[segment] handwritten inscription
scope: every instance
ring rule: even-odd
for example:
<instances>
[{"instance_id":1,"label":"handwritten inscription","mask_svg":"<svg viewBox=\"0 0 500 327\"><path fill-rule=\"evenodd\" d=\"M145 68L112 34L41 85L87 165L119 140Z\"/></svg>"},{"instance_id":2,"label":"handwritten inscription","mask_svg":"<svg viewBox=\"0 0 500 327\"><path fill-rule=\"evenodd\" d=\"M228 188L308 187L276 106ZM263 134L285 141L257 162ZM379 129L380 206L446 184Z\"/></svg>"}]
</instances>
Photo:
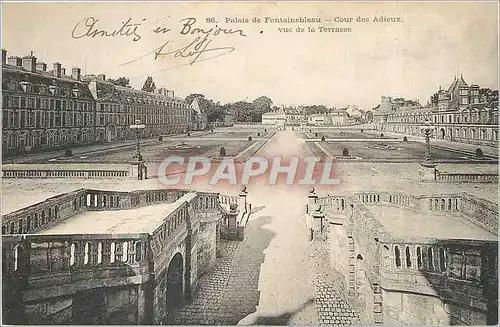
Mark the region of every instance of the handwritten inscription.
<instances>
[{"instance_id":1,"label":"handwritten inscription","mask_svg":"<svg viewBox=\"0 0 500 327\"><path fill-rule=\"evenodd\" d=\"M197 21L193 16L179 20L180 25L179 34L188 40L185 42L176 42L181 43L178 47L175 42L169 39L162 41L161 45L141 56L120 65L121 66L128 65L144 58L152 56L154 60L169 56L173 58L183 59L187 60L187 65L192 65L199 62L205 61L225 55L235 51L235 47L231 46L214 46L214 39L226 36L244 37L248 36L240 29L224 28L217 25L207 28L202 28L196 25ZM72 38L77 39L103 37L107 38L112 37L131 37L134 42L141 40L140 27L146 20L136 23L130 18L114 29L104 29L99 26L99 19L92 17L87 17L76 24L72 31ZM172 28L164 26L157 26L150 30L154 35L170 35L172 32Z\"/></svg>"},{"instance_id":2,"label":"handwritten inscription","mask_svg":"<svg viewBox=\"0 0 500 327\"><path fill-rule=\"evenodd\" d=\"M86 37L94 38L97 37L110 37L123 36L132 37L132 41L138 41L142 38L138 33L138 29L141 24L147 20L143 18L140 23L132 23L132 18L130 18L124 22L122 24L119 28L108 30L98 28L97 24L99 19L91 16L84 19L76 24L72 31L72 37L76 39L80 39Z\"/></svg>"}]
</instances>

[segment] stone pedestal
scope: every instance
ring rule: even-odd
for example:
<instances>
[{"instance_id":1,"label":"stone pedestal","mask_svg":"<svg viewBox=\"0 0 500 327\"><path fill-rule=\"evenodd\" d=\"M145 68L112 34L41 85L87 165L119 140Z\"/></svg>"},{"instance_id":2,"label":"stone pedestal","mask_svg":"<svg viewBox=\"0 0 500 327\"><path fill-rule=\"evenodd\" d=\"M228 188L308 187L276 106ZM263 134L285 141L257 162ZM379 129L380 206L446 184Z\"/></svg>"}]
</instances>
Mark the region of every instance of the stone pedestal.
<instances>
[{"instance_id":1,"label":"stone pedestal","mask_svg":"<svg viewBox=\"0 0 500 327\"><path fill-rule=\"evenodd\" d=\"M317 201L318 197L315 192L315 190L316 189L312 188L309 193L308 198L308 204L307 208L306 213L311 213L314 209L314 207Z\"/></svg>"},{"instance_id":2,"label":"stone pedestal","mask_svg":"<svg viewBox=\"0 0 500 327\"><path fill-rule=\"evenodd\" d=\"M432 163L421 163L421 166L419 172L421 181L436 181L436 177L437 173L436 164Z\"/></svg>"},{"instance_id":3,"label":"stone pedestal","mask_svg":"<svg viewBox=\"0 0 500 327\"><path fill-rule=\"evenodd\" d=\"M147 167L143 161L132 161L131 163L130 161L129 172L129 178L133 180L140 180L147 179Z\"/></svg>"}]
</instances>

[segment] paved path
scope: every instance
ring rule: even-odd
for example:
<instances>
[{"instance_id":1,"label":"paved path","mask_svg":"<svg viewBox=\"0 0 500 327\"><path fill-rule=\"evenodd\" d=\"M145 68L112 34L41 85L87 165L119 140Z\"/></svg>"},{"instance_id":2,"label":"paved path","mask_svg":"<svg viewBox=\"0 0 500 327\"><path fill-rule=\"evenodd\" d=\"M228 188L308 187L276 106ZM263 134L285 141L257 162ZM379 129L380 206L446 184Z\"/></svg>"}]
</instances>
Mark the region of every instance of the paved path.
<instances>
[{"instance_id":1,"label":"paved path","mask_svg":"<svg viewBox=\"0 0 500 327\"><path fill-rule=\"evenodd\" d=\"M257 206L263 206L261 210L253 214L250 218L249 225L265 220L264 230L272 237L269 245L264 251L265 257L261 267L259 282L260 298L256 312L243 320L241 324L318 324L316 309L314 303L315 295L309 270L308 250L309 240L309 233L305 227L304 216L306 201L307 188L284 185L272 185L258 184L248 186L249 196L249 202ZM257 154L266 157L276 156L289 157L293 155L311 155L306 144L293 131L281 131ZM249 240L254 236L248 234Z\"/></svg>"}]
</instances>

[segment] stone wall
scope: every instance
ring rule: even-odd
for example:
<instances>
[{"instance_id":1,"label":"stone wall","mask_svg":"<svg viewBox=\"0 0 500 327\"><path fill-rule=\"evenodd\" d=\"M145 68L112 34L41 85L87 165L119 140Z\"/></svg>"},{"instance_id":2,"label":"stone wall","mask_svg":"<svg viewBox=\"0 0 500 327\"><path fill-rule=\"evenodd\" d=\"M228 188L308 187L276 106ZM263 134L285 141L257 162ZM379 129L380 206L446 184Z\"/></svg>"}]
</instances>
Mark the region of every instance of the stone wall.
<instances>
[{"instance_id":1,"label":"stone wall","mask_svg":"<svg viewBox=\"0 0 500 327\"><path fill-rule=\"evenodd\" d=\"M168 284L168 270L176 255L182 258L182 276L179 283L182 287L182 295L185 300L195 291L199 275L214 266L216 256L217 224L224 214L216 193L197 193L180 190L156 190L125 192L118 192L94 190L79 190L52 198L29 207L4 216L4 225L10 227L10 223L31 216L49 218L47 213L51 207L52 220L37 228L42 228L72 216L83 210L118 210L156 203L175 203L176 208L163 218L155 230L150 234L95 235L85 234L59 235L27 235L14 233L2 236L3 296L3 322L9 324L43 323L58 324L82 323L91 324L159 324L165 322L170 313L167 306Z\"/></svg>"},{"instance_id":2,"label":"stone wall","mask_svg":"<svg viewBox=\"0 0 500 327\"><path fill-rule=\"evenodd\" d=\"M497 205L465 194L444 194L428 196L413 196L380 192L365 192L347 195L319 198L317 202L322 204L329 220L329 241L331 245L331 263L343 276L347 282L349 295L362 309L362 321L373 323L396 324L493 324L497 323L498 303L498 242L446 239L414 238L396 239L389 234L369 210L369 206L394 205L422 212L440 211L444 214L463 216L497 234Z\"/></svg>"},{"instance_id":3,"label":"stone wall","mask_svg":"<svg viewBox=\"0 0 500 327\"><path fill-rule=\"evenodd\" d=\"M198 263L198 276L201 276L206 273L212 269L215 263L216 255L216 245L217 239L216 226L216 222L205 222L200 225L199 238L199 244L197 253Z\"/></svg>"}]
</instances>

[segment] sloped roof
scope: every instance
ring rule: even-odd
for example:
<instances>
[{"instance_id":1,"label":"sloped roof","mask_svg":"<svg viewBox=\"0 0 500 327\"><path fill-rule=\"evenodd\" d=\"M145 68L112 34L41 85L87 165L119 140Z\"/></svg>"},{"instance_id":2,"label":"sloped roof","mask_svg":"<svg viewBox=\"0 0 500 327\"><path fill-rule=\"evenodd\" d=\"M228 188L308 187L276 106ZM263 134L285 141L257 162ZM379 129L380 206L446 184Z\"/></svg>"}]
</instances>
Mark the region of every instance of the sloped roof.
<instances>
[{"instance_id":1,"label":"sloped roof","mask_svg":"<svg viewBox=\"0 0 500 327\"><path fill-rule=\"evenodd\" d=\"M37 85L56 86L62 89L69 89L71 90L78 89L80 93L79 98L92 98L92 95L86 83L76 80L69 76L65 76L57 77L53 75L52 71L41 71L37 70L34 72L24 69L23 67L6 64L6 65L2 67L2 84L10 82L8 81L25 82L29 82L35 86L35 92L38 93L36 89ZM4 84L2 89L6 89Z\"/></svg>"}]
</instances>

